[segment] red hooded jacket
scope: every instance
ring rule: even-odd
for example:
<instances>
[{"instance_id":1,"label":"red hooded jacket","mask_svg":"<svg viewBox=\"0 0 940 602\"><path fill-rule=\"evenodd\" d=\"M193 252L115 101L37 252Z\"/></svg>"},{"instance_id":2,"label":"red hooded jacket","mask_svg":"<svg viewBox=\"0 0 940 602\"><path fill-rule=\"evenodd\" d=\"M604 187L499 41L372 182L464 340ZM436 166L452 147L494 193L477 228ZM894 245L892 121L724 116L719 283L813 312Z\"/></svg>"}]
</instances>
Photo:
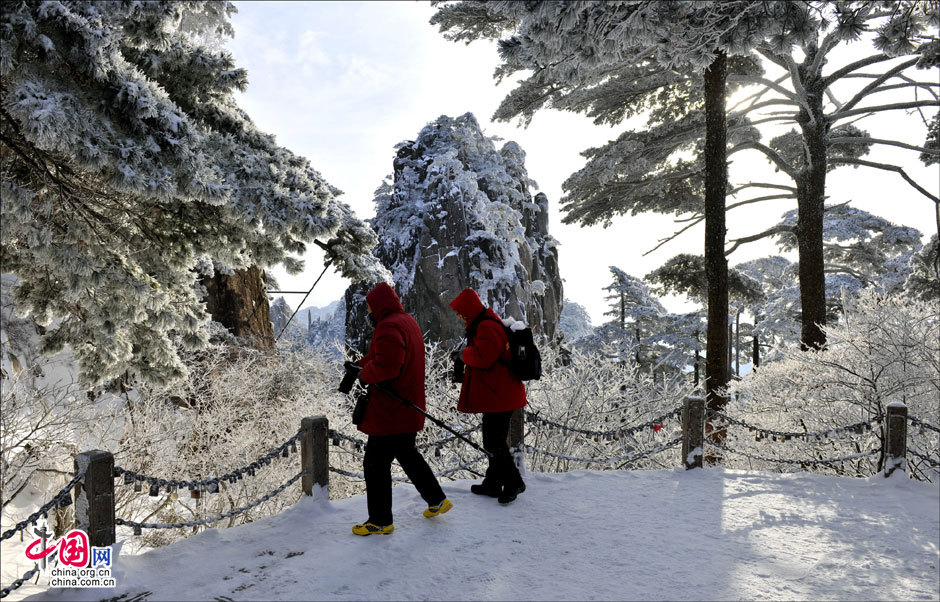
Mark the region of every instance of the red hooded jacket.
<instances>
[{"instance_id":1,"label":"red hooded jacket","mask_svg":"<svg viewBox=\"0 0 940 602\"><path fill-rule=\"evenodd\" d=\"M450 303L451 307L466 320L468 345L462 352L462 359L466 367L457 409L466 413L488 413L508 411L523 408L527 404L525 386L511 374L507 365L511 358L507 336L500 319L492 309L486 309L473 289L465 289Z\"/></svg>"},{"instance_id":2,"label":"red hooded jacket","mask_svg":"<svg viewBox=\"0 0 940 602\"><path fill-rule=\"evenodd\" d=\"M399 298L390 285L381 282L367 294L366 299L377 321L368 352L358 363L363 367L359 376L360 380L369 385L382 383L423 410L425 406L425 348L421 330L415 319L404 311ZM423 429L425 420L424 416L384 393L374 386L369 386L369 401L363 422L357 428L366 435L388 435L417 432Z\"/></svg>"}]
</instances>

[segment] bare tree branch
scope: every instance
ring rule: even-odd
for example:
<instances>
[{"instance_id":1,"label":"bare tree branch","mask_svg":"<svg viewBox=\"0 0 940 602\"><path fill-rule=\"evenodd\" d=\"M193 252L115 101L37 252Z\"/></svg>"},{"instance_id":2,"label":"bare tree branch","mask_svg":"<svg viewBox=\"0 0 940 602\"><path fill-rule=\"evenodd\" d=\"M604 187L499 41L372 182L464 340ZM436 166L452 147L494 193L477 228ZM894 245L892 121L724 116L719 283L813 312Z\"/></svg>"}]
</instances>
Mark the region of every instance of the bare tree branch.
<instances>
[{"instance_id":1,"label":"bare tree branch","mask_svg":"<svg viewBox=\"0 0 940 602\"><path fill-rule=\"evenodd\" d=\"M898 73L917 63L920 57L916 57L894 66L890 69L864 87L858 92L839 110L839 113L850 110L862 100L871 92L883 83Z\"/></svg>"},{"instance_id":2,"label":"bare tree branch","mask_svg":"<svg viewBox=\"0 0 940 602\"><path fill-rule=\"evenodd\" d=\"M901 167L854 158L848 157L834 157L829 160L829 164L849 164L865 166L888 171L893 171L897 173L915 189L938 205L938 209L940 209L940 197L932 194L921 186L908 175Z\"/></svg>"},{"instance_id":3,"label":"bare tree branch","mask_svg":"<svg viewBox=\"0 0 940 602\"><path fill-rule=\"evenodd\" d=\"M856 70L874 64L881 62L890 61L893 57L882 54L880 55L873 55L856 61L837 70L831 74L823 78L822 84L824 88L831 86L834 82L850 74Z\"/></svg>"},{"instance_id":4,"label":"bare tree branch","mask_svg":"<svg viewBox=\"0 0 940 602\"><path fill-rule=\"evenodd\" d=\"M764 231L750 236L738 238L732 240L733 244L729 249L725 251L725 255L727 256L734 252L739 246L775 235L781 233L790 232L794 231L792 227L779 224Z\"/></svg>"},{"instance_id":5,"label":"bare tree branch","mask_svg":"<svg viewBox=\"0 0 940 602\"><path fill-rule=\"evenodd\" d=\"M769 147L761 143L754 141L740 143L727 151L728 156L737 152L751 148L757 150L762 153L782 171L786 173L796 181L799 176L797 170L792 166L778 153Z\"/></svg>"},{"instance_id":6,"label":"bare tree branch","mask_svg":"<svg viewBox=\"0 0 940 602\"><path fill-rule=\"evenodd\" d=\"M846 143L867 143L894 146L932 155L940 155L940 150L927 148L891 140L869 138L847 137L838 137L829 139L829 144Z\"/></svg>"},{"instance_id":7,"label":"bare tree branch","mask_svg":"<svg viewBox=\"0 0 940 602\"><path fill-rule=\"evenodd\" d=\"M758 84L774 90L781 94L787 98L805 108L809 108L804 98L802 98L795 93L778 84L777 82L762 77L747 75L728 75L726 79L730 82L737 82Z\"/></svg>"},{"instance_id":8,"label":"bare tree branch","mask_svg":"<svg viewBox=\"0 0 940 602\"><path fill-rule=\"evenodd\" d=\"M657 245L643 254L645 256L655 251L670 241L673 240L692 227L705 220L704 215L702 216L666 238L660 239Z\"/></svg>"},{"instance_id":9,"label":"bare tree branch","mask_svg":"<svg viewBox=\"0 0 940 602\"><path fill-rule=\"evenodd\" d=\"M828 120L832 123L850 116L869 113L872 114L885 111L906 109L929 106L940 107L940 101L910 101L912 102L899 103L854 109L850 110L840 110L828 116Z\"/></svg>"},{"instance_id":10,"label":"bare tree branch","mask_svg":"<svg viewBox=\"0 0 940 602\"><path fill-rule=\"evenodd\" d=\"M772 183L750 182L732 189L729 193L729 196L733 196L739 192L748 188L767 188L783 190L791 192L794 194L796 193L796 188L791 186Z\"/></svg>"}]
</instances>

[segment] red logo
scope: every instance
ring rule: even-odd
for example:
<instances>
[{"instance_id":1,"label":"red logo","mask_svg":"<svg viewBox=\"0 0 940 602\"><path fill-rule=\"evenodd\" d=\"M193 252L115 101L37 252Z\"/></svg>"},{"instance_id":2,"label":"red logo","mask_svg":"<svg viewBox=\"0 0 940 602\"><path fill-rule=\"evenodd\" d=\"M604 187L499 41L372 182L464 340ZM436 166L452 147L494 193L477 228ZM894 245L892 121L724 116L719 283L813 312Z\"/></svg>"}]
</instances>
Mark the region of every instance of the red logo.
<instances>
[{"instance_id":1,"label":"red logo","mask_svg":"<svg viewBox=\"0 0 940 602\"><path fill-rule=\"evenodd\" d=\"M83 568L88 565L90 558L89 544L87 535L83 531L75 529L69 532L60 541L60 560L63 564L79 568Z\"/></svg>"},{"instance_id":2,"label":"red logo","mask_svg":"<svg viewBox=\"0 0 940 602\"><path fill-rule=\"evenodd\" d=\"M663 428L663 423L664 422L660 421L658 423L654 424L653 428L654 432L657 432Z\"/></svg>"},{"instance_id":3,"label":"red logo","mask_svg":"<svg viewBox=\"0 0 940 602\"><path fill-rule=\"evenodd\" d=\"M59 542L57 542L51 546L37 553L33 553L33 548L40 544L42 540L40 539L35 539L26 549L25 554L28 559L33 560L39 560L48 556L59 546Z\"/></svg>"},{"instance_id":4,"label":"red logo","mask_svg":"<svg viewBox=\"0 0 940 602\"><path fill-rule=\"evenodd\" d=\"M59 547L59 559L64 565L82 568L88 566L90 558L90 550L88 538L85 532L76 529L69 532L62 538L51 546L35 553L34 548L41 544L42 540L37 539L30 543L25 552L26 557L31 560L38 560L48 556L54 552Z\"/></svg>"}]
</instances>

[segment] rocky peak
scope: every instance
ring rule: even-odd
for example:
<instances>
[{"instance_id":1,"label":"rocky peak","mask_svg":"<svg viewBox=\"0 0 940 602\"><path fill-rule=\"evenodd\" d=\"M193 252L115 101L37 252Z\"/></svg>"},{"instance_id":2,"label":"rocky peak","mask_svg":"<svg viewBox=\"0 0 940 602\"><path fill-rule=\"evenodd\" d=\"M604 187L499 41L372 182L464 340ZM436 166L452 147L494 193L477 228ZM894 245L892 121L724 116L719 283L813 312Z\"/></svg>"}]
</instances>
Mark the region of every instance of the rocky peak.
<instances>
[{"instance_id":1,"label":"rocky peak","mask_svg":"<svg viewBox=\"0 0 940 602\"><path fill-rule=\"evenodd\" d=\"M407 311L415 316L429 340L455 341L463 336L463 327L447 304L464 288L472 288L500 315L526 321L536 333L554 338L562 306L562 283L558 272L557 243L548 233L548 198L542 193L531 195L536 183L529 178L524 165L525 153L516 142L507 142L497 150L494 138L485 136L471 112L456 118L442 116L422 129L416 140L399 143L392 174L375 193L376 217L370 221L380 240L374 255L393 273L394 285ZM365 287L351 287L346 292L348 342L359 349L367 342L364 298Z\"/></svg>"}]
</instances>

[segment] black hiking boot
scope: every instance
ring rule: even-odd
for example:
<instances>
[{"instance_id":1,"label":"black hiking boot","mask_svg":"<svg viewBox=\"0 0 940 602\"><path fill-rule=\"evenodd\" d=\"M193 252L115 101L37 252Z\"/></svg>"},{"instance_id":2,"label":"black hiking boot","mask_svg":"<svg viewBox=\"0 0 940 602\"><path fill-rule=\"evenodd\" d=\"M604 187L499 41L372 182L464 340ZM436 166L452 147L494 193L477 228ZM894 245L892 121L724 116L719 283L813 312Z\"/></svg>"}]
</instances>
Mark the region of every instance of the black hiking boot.
<instances>
[{"instance_id":1,"label":"black hiking boot","mask_svg":"<svg viewBox=\"0 0 940 602\"><path fill-rule=\"evenodd\" d=\"M524 482L520 482L518 486L513 487L509 486L504 487L503 491L499 496L497 501L501 504L508 504L514 501L518 495L524 492L526 488Z\"/></svg>"},{"instance_id":2,"label":"black hiking boot","mask_svg":"<svg viewBox=\"0 0 940 602\"><path fill-rule=\"evenodd\" d=\"M501 487L485 481L481 484L475 484L470 486L471 493L491 497L499 497L501 494Z\"/></svg>"}]
</instances>

